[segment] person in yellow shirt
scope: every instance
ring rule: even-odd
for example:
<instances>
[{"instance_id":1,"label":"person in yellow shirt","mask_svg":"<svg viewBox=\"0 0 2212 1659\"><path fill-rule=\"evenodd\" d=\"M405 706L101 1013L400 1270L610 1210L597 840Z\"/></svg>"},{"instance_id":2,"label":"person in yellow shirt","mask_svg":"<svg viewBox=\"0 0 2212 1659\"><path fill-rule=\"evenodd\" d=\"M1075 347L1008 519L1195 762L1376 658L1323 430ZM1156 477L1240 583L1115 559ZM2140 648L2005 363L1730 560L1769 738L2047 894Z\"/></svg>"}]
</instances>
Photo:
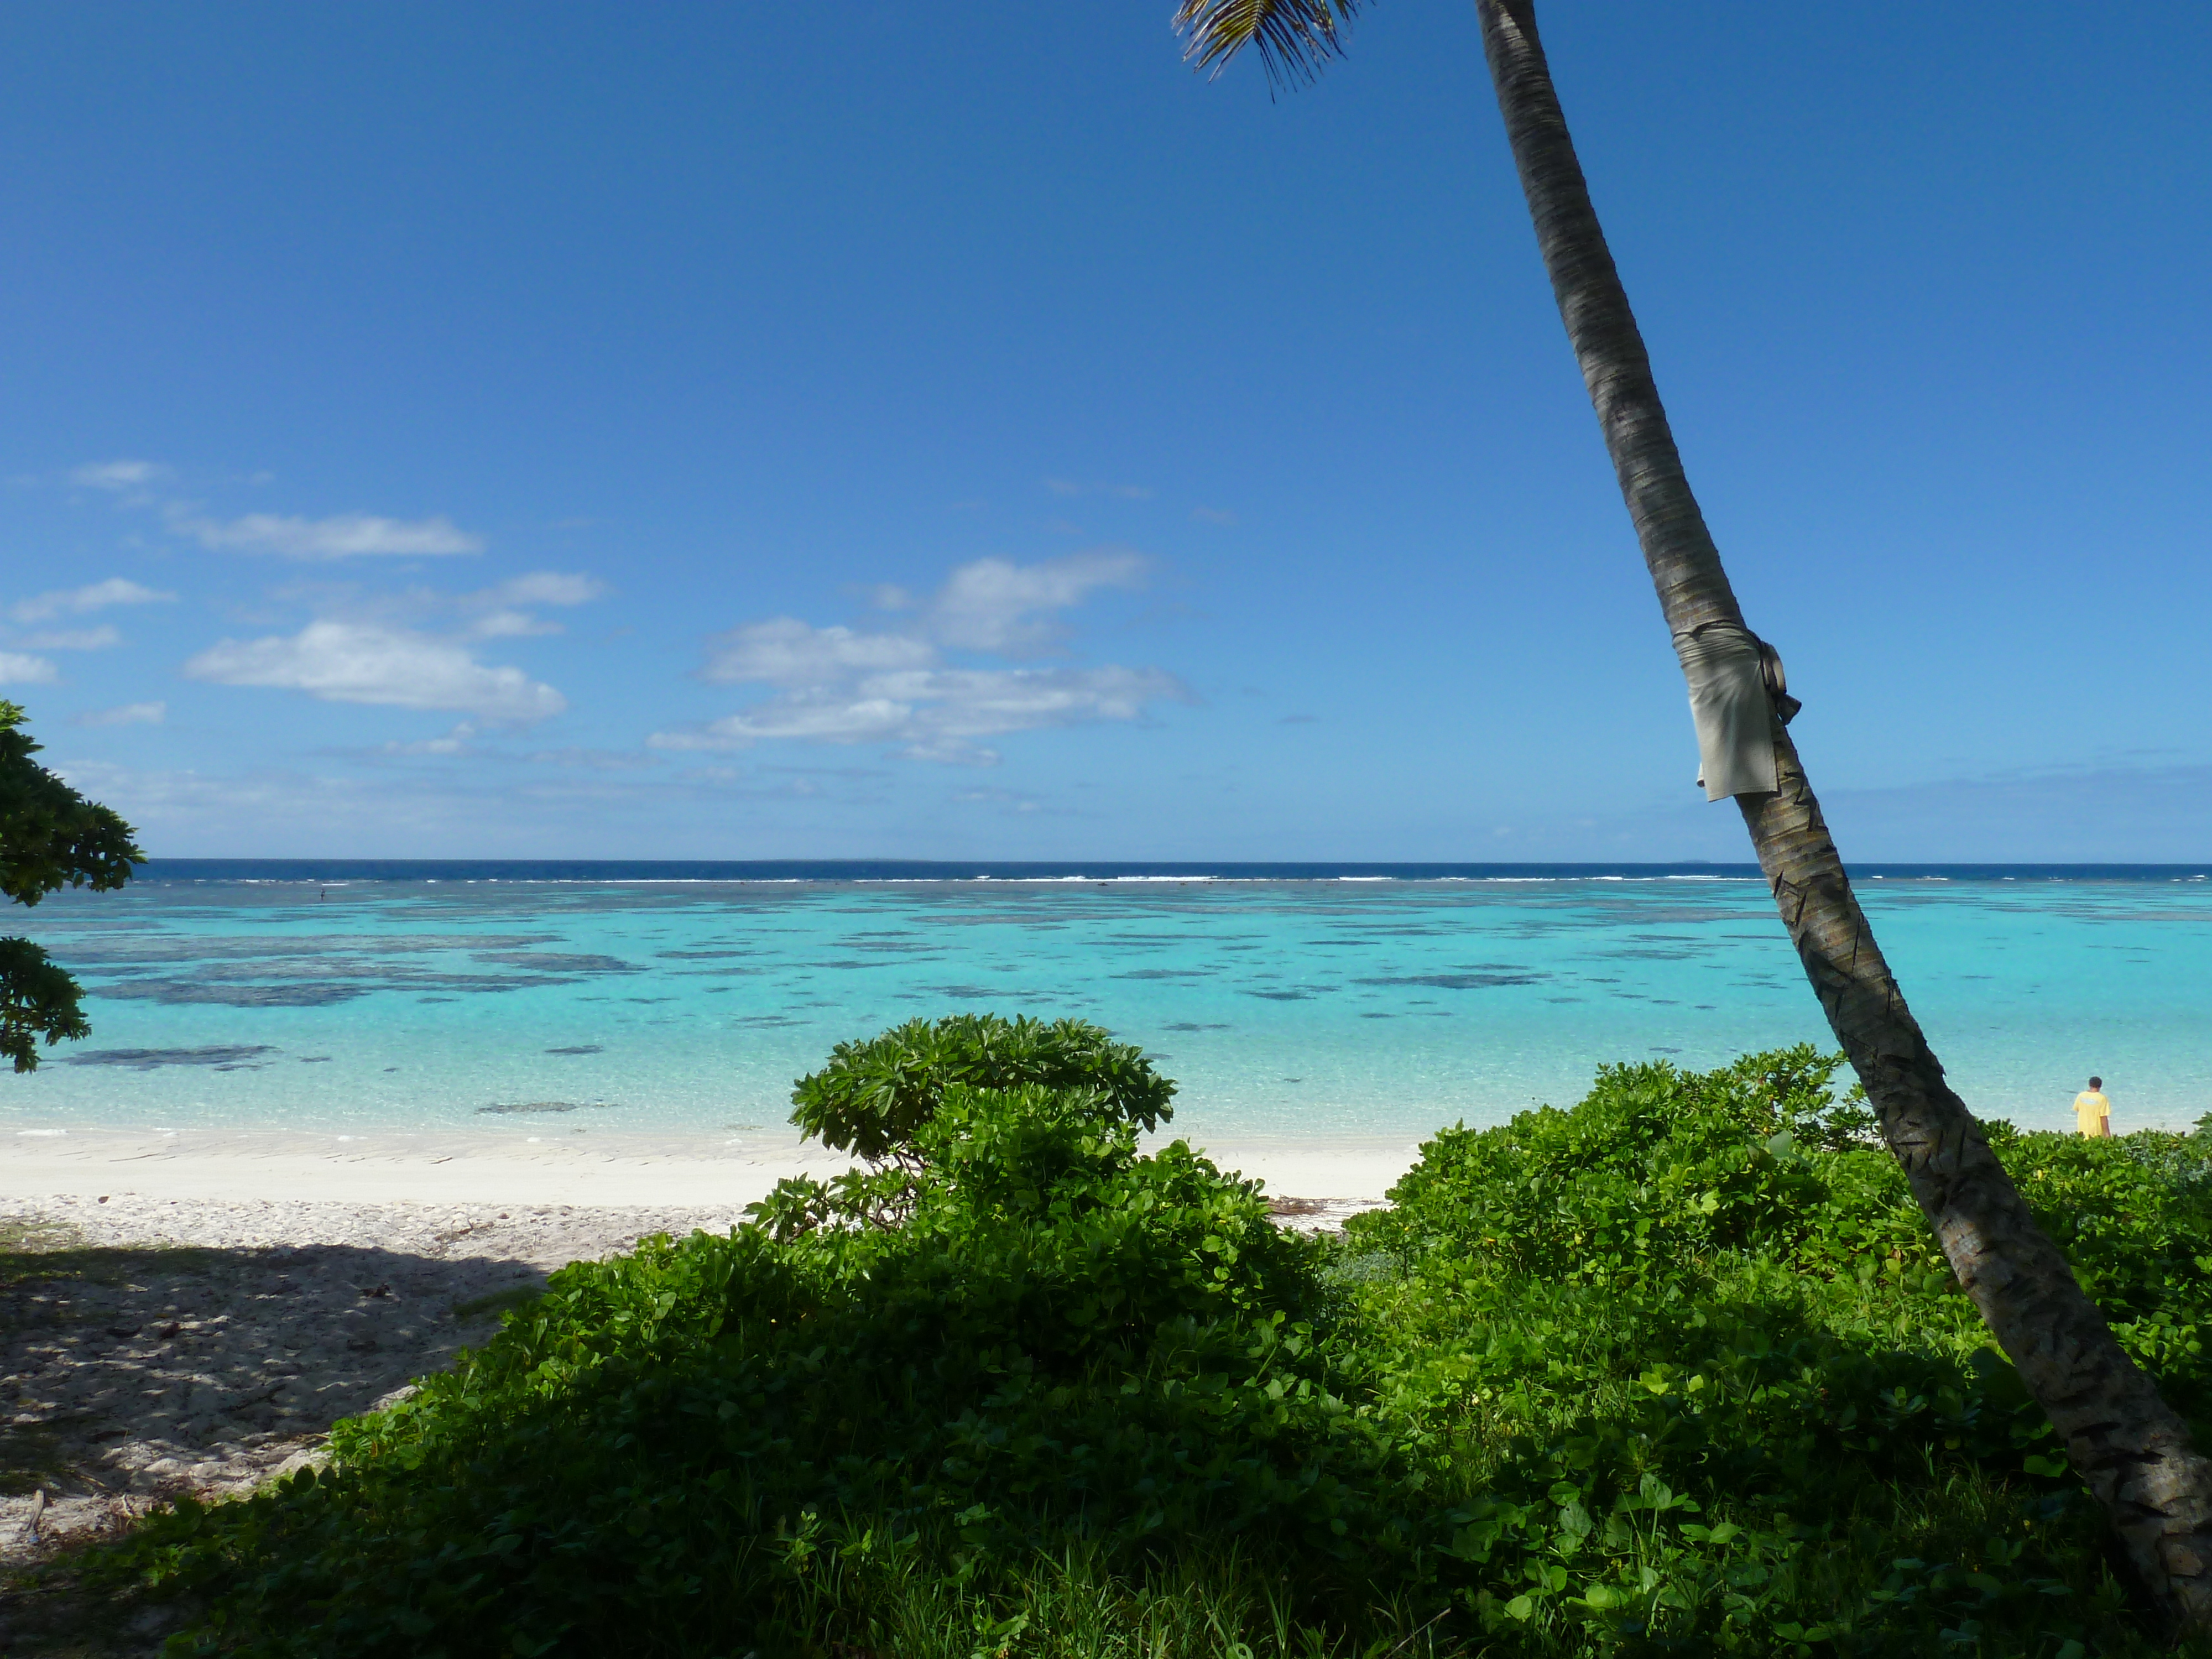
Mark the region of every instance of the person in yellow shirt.
<instances>
[{"instance_id":1,"label":"person in yellow shirt","mask_svg":"<svg viewBox=\"0 0 2212 1659\"><path fill-rule=\"evenodd\" d=\"M2081 1135L2092 1138L2105 1138L2112 1135L2110 1100L2102 1093L2102 1079L2093 1076L2088 1081L2088 1089L2076 1097L2074 1105Z\"/></svg>"}]
</instances>

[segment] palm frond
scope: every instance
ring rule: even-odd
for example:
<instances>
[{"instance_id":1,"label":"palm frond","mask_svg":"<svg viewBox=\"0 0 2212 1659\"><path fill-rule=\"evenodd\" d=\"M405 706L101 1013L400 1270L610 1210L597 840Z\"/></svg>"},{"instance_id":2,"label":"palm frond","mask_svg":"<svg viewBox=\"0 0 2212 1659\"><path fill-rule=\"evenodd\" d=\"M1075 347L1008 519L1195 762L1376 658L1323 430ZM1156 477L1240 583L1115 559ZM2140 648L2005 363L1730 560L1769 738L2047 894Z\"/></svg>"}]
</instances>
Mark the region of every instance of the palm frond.
<instances>
[{"instance_id":1,"label":"palm frond","mask_svg":"<svg viewBox=\"0 0 2212 1659\"><path fill-rule=\"evenodd\" d=\"M1233 56L1248 45L1256 47L1272 86L1310 84L1332 56L1343 56L1341 33L1364 0L1181 0L1173 21L1177 33L1186 37L1184 57L1196 69L1217 76Z\"/></svg>"}]
</instances>

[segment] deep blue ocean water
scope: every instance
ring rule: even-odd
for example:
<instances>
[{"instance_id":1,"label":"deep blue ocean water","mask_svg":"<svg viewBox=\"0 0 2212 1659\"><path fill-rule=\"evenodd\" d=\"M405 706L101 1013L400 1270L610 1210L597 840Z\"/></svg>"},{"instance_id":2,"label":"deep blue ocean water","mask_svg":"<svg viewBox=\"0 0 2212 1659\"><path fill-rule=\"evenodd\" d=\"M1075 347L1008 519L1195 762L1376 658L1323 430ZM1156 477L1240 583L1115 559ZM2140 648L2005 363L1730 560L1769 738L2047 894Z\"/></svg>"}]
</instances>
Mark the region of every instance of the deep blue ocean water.
<instances>
[{"instance_id":1,"label":"deep blue ocean water","mask_svg":"<svg viewBox=\"0 0 2212 1659\"><path fill-rule=\"evenodd\" d=\"M18 1130L75 1127L526 1132L560 1118L603 1132L690 1133L781 1124L792 1082L838 1042L912 1017L966 1010L1088 1018L1146 1047L1182 1085L1176 1129L1221 1141L1409 1141L1449 1121L1495 1121L1535 1102L1572 1103L1602 1060L1656 1058L1704 1067L1746 1051L1826 1035L1757 872L1747 866L496 864L156 860L119 894L63 893L3 922L40 940L88 987L94 1036L56 1050L35 1075L0 1080ZM1908 997L1970 1106L2033 1127L2069 1126L2069 1102L2092 1071L2103 1074L2121 1127L2187 1123L2212 1106L2212 868L1873 867L1856 872L1860 893Z\"/></svg>"}]
</instances>

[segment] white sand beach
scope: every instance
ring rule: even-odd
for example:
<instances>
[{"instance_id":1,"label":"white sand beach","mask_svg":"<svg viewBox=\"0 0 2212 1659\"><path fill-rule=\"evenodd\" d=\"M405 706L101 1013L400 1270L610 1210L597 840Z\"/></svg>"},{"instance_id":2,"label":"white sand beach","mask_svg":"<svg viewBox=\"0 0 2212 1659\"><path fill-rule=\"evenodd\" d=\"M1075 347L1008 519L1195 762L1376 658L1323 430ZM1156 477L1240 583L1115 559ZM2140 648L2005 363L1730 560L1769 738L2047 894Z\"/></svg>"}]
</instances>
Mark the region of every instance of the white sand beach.
<instances>
[{"instance_id":1,"label":"white sand beach","mask_svg":"<svg viewBox=\"0 0 2212 1659\"><path fill-rule=\"evenodd\" d=\"M74 1535L122 1525L161 1498L238 1492L313 1456L332 1421L368 1409L493 1333L502 1309L535 1292L559 1266L625 1249L651 1233L726 1230L784 1176L835 1173L846 1160L787 1139L444 1137L425 1133L354 1135L74 1131L11 1134L0 1147L0 1247L33 1255L0 1284L0 1418L10 1441L0 1507L0 1561L36 1556ZM1376 1204L1416 1155L1412 1146L1321 1147L1250 1145L1210 1147L1217 1163L1263 1180L1285 1225L1325 1228Z\"/></svg>"},{"instance_id":2,"label":"white sand beach","mask_svg":"<svg viewBox=\"0 0 2212 1659\"><path fill-rule=\"evenodd\" d=\"M445 1134L408 1131L339 1134L273 1132L75 1130L18 1130L0 1143L0 1204L15 1214L33 1200L110 1198L136 1213L140 1204L213 1200L237 1230L255 1204L560 1206L624 1210L635 1207L737 1215L788 1176L832 1174L848 1166L846 1158L786 1133L735 1140L725 1136L626 1137L550 1132L537 1137ZM1419 1154L1413 1143L1391 1140L1357 1145L1227 1141L1200 1144L1219 1166L1261 1180L1271 1196L1376 1202ZM249 1242L228 1233L191 1241L216 1244ZM270 1233L251 1243L288 1242Z\"/></svg>"}]
</instances>

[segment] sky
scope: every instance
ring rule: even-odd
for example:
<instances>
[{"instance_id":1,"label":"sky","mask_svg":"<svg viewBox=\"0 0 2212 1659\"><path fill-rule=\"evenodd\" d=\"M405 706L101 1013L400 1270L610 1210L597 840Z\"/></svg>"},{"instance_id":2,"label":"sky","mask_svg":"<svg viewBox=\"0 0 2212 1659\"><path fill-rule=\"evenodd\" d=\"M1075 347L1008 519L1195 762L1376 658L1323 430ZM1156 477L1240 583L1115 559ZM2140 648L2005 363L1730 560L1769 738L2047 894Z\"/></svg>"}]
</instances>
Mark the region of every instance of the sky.
<instances>
[{"instance_id":1,"label":"sky","mask_svg":"<svg viewBox=\"0 0 2212 1659\"><path fill-rule=\"evenodd\" d=\"M1085 7L22 4L0 10L0 695L25 703L49 762L173 856L1741 860L1737 813L1704 803L1681 680L1536 255L1467 3L1376 0L1317 86L1273 98L1254 61L1208 82L1182 66L1166 0ZM2212 10L2192 0L1805 7L1544 0L1553 70L1691 474L1752 626L1779 647L1805 708L1793 730L1847 860L2181 861L2212 855Z\"/></svg>"}]
</instances>

